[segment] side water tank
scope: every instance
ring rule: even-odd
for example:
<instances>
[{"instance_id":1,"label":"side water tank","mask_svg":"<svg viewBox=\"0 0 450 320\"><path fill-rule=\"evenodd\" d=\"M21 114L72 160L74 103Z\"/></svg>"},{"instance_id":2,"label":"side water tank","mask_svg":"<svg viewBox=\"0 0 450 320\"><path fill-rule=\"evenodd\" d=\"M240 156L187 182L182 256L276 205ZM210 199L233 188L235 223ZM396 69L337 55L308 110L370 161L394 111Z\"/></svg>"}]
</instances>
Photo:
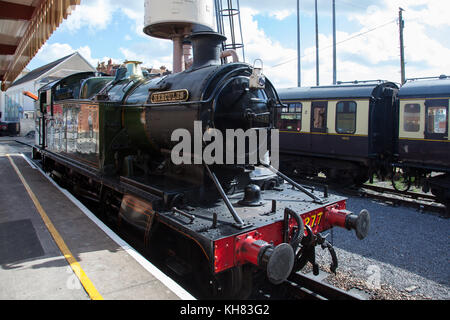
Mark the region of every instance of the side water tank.
<instances>
[{"instance_id":1,"label":"side water tank","mask_svg":"<svg viewBox=\"0 0 450 320\"><path fill-rule=\"evenodd\" d=\"M166 39L172 39L174 34L189 33L190 30L186 31L186 28L191 28L193 24L199 24L210 28L214 28L214 9L212 0L145 0L144 32L151 36Z\"/></svg>"}]
</instances>

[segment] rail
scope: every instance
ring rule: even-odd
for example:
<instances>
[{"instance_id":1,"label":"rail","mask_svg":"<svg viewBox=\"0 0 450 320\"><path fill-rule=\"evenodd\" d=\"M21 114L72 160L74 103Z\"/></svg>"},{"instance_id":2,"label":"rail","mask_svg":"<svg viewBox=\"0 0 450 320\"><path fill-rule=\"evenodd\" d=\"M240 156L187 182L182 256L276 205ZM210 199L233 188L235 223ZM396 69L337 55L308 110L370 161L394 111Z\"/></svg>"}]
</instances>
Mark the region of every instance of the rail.
<instances>
[{"instance_id":1,"label":"rail","mask_svg":"<svg viewBox=\"0 0 450 320\"><path fill-rule=\"evenodd\" d=\"M347 196L362 197L373 199L394 205L395 206L401 206L413 208L419 211L425 211L434 213L447 218L450 214L450 208L446 208L444 204L437 202L436 197L432 195L423 193L398 191L392 188L380 186L365 184L358 188L350 187L343 187L338 184L332 184L324 178L320 178L318 177L305 179L296 177L295 180L299 183L303 184L303 187L312 186L319 188L328 185L336 192L342 193Z\"/></svg>"},{"instance_id":2,"label":"rail","mask_svg":"<svg viewBox=\"0 0 450 320\"><path fill-rule=\"evenodd\" d=\"M363 298L356 295L333 286L323 282L312 279L307 276L300 273L296 273L292 275L286 282L294 298L300 299L321 300L349 300L351 301L364 300Z\"/></svg>"}]
</instances>

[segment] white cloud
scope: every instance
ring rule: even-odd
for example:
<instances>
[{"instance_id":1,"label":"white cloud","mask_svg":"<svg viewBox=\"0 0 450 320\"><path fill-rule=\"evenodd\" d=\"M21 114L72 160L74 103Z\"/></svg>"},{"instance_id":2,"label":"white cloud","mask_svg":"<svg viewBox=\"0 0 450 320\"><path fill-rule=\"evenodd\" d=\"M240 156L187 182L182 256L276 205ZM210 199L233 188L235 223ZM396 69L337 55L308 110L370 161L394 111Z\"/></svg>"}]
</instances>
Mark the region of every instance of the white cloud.
<instances>
[{"instance_id":1,"label":"white cloud","mask_svg":"<svg viewBox=\"0 0 450 320\"><path fill-rule=\"evenodd\" d=\"M75 9L63 25L63 27L72 32L79 30L83 27L87 27L92 32L105 29L110 25L113 20L113 14L118 12L122 13L134 22L134 26L133 28L138 35L144 36L143 30L144 12L144 0L127 0L125 6L123 0L90 0L88 1L83 1L81 5L75 7Z\"/></svg>"},{"instance_id":2,"label":"white cloud","mask_svg":"<svg viewBox=\"0 0 450 320\"><path fill-rule=\"evenodd\" d=\"M125 58L126 60L135 61L140 61L144 67L158 68L163 65L170 70L172 70L172 55L162 56L160 55L156 56L151 54L151 52L142 52L138 53L133 50L126 48L121 47L119 50Z\"/></svg>"},{"instance_id":3,"label":"white cloud","mask_svg":"<svg viewBox=\"0 0 450 320\"><path fill-rule=\"evenodd\" d=\"M264 31L259 27L258 23L254 18L259 12L253 9L241 7L241 14L242 28L244 32L245 49L246 61L252 65L256 59L261 59L264 64L264 72L269 79L274 83L289 83L297 77L289 70L289 66L273 69L268 68L268 67L288 58L296 54L295 50L285 48L282 44L275 40L269 38ZM239 55L242 52L238 51ZM239 57L242 61L242 56Z\"/></svg>"},{"instance_id":4,"label":"white cloud","mask_svg":"<svg viewBox=\"0 0 450 320\"><path fill-rule=\"evenodd\" d=\"M106 29L110 23L112 18L112 13L114 12L115 8L109 5L109 1L105 0L92 0L88 2L83 2L83 4L76 7L75 9L62 26L72 32L78 30L84 26L87 26L91 31L100 30Z\"/></svg>"},{"instance_id":5,"label":"white cloud","mask_svg":"<svg viewBox=\"0 0 450 320\"><path fill-rule=\"evenodd\" d=\"M435 76L444 73L450 73L450 49L437 40L433 38L433 34L428 31L430 26L440 29L444 32L449 32L450 20L444 18L443 12L450 12L450 2L440 1L438 6L435 0L408 0L390 1L385 0L375 5L368 6L365 11L355 12L348 16L348 20L357 22L361 26L352 33L337 31L337 70L338 80L345 81L373 79L385 79L400 82L400 68L399 31L396 19L399 5L405 9L404 16L406 27L404 31L405 38L406 68L407 77ZM268 66L265 70L266 75L272 79L278 87L296 86L297 62L296 58L297 52L269 39L261 28L255 23L255 17L258 12L254 9L245 17L253 22L246 22L245 33L246 48L250 45L252 54L259 52ZM320 85L327 85L332 83L332 34L319 34L320 53ZM302 85L306 86L315 85L315 46L304 48L302 55Z\"/></svg>"},{"instance_id":6,"label":"white cloud","mask_svg":"<svg viewBox=\"0 0 450 320\"><path fill-rule=\"evenodd\" d=\"M439 30L443 33L450 31L450 20L445 13L450 11L450 1L422 0L337 0L338 18L342 23L354 24L354 32L337 31L337 42L346 41L338 45L338 80L344 81L382 78L400 82L400 73L398 27L395 21L399 6L405 9L404 17L406 21L405 36L407 71L407 77L429 76L450 73L450 48L433 37L430 28L434 31ZM274 18L274 23L296 13L296 2L291 0L241 0L241 19L245 45L246 61L252 64L257 57L263 60L265 74L278 87L295 86L297 81L297 67L295 46L288 46L269 36L257 21L258 14ZM117 55L123 55L124 59L141 60L147 66L157 67L163 64L171 68L172 63L170 42L147 37L142 31L144 15L143 0L128 0L125 7L122 0L90 0L77 7L67 21L65 28L75 31L86 26L91 30L106 29L112 22L114 13L120 12L131 20L130 31L148 39L140 44L120 49ZM332 38L330 31L320 34L320 74L321 84L330 84L332 80ZM302 68L302 85L315 85L315 46L303 47ZM56 43L52 45L45 45L38 56L42 61L49 62L76 50L67 44ZM92 57L90 46L83 46L77 49L89 61L95 66L98 61L105 61ZM302 14L312 14L314 0L301 0ZM325 1L319 1L322 19L331 13L331 4ZM125 36L125 40L133 38L130 34Z\"/></svg>"},{"instance_id":7,"label":"white cloud","mask_svg":"<svg viewBox=\"0 0 450 320\"><path fill-rule=\"evenodd\" d=\"M107 61L111 58L115 64L123 60L109 57L96 58L92 57L91 47L87 46L83 46L76 49L72 48L69 44L65 43L55 43L53 44L45 44L39 51L36 55L34 59L40 61L42 65L46 64L71 54L77 51L95 68L98 62Z\"/></svg>"},{"instance_id":8,"label":"white cloud","mask_svg":"<svg viewBox=\"0 0 450 320\"><path fill-rule=\"evenodd\" d=\"M73 48L68 44L59 44L61 43L49 44L45 43L41 48L36 55L34 59L37 59L44 62L44 63L48 63L68 55L74 52Z\"/></svg>"},{"instance_id":9,"label":"white cloud","mask_svg":"<svg viewBox=\"0 0 450 320\"><path fill-rule=\"evenodd\" d=\"M404 35L407 77L434 76L450 71L450 63L448 59L450 49L432 37L435 36L428 32L428 27L438 27L443 32L449 32L450 21L444 18L443 12L450 12L450 3L446 1L420 0L404 0L390 1L384 0L385 9L373 8L365 14L354 15L354 19L358 21L366 30L373 26L392 19L400 6L405 10L404 15L405 24ZM359 55L366 58L373 64L381 64L385 62L397 62L400 66L399 57L400 53L399 44L398 26L396 23L370 33L367 37L360 37L339 48L340 52L349 50L350 44ZM393 80L399 81L399 73Z\"/></svg>"},{"instance_id":10,"label":"white cloud","mask_svg":"<svg viewBox=\"0 0 450 320\"><path fill-rule=\"evenodd\" d=\"M269 13L269 16L273 17L278 20L283 20L292 14L296 13L292 10L278 10Z\"/></svg>"},{"instance_id":11,"label":"white cloud","mask_svg":"<svg viewBox=\"0 0 450 320\"><path fill-rule=\"evenodd\" d=\"M141 10L137 10L129 7L130 8L121 8L122 12L130 19L134 22L134 28L133 28L136 34L143 37L149 37L143 32L144 22L144 14L143 7Z\"/></svg>"}]
</instances>

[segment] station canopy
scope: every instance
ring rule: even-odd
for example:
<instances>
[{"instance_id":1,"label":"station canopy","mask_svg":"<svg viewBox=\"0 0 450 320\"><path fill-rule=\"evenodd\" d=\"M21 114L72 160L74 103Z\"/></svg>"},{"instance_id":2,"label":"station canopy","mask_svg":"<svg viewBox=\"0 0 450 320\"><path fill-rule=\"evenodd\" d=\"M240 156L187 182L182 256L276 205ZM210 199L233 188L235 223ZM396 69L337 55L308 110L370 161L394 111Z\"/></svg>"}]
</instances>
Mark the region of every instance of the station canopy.
<instances>
[{"instance_id":1,"label":"station canopy","mask_svg":"<svg viewBox=\"0 0 450 320\"><path fill-rule=\"evenodd\" d=\"M77 4L78 6L81 0L0 0L0 81L2 81L1 89L5 91L27 65L64 19L68 17Z\"/></svg>"}]
</instances>

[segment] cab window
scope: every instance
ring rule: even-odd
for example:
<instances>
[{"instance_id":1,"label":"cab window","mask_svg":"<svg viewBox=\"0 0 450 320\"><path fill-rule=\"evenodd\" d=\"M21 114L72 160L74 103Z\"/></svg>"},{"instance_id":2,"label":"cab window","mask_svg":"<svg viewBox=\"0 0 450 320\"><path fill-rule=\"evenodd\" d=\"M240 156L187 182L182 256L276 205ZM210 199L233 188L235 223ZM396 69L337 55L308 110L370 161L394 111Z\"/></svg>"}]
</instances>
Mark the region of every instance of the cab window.
<instances>
[{"instance_id":1,"label":"cab window","mask_svg":"<svg viewBox=\"0 0 450 320\"><path fill-rule=\"evenodd\" d=\"M420 129L420 105L418 104L407 104L405 105L404 114L404 128L403 128L405 132L418 132Z\"/></svg>"},{"instance_id":2,"label":"cab window","mask_svg":"<svg viewBox=\"0 0 450 320\"><path fill-rule=\"evenodd\" d=\"M336 132L340 134L354 134L356 131L356 112L357 106L356 102L352 101L342 101L337 103L336 108Z\"/></svg>"},{"instance_id":3,"label":"cab window","mask_svg":"<svg viewBox=\"0 0 450 320\"><path fill-rule=\"evenodd\" d=\"M280 116L279 129L285 131L301 131L302 103L291 103L281 109L282 111Z\"/></svg>"}]
</instances>

